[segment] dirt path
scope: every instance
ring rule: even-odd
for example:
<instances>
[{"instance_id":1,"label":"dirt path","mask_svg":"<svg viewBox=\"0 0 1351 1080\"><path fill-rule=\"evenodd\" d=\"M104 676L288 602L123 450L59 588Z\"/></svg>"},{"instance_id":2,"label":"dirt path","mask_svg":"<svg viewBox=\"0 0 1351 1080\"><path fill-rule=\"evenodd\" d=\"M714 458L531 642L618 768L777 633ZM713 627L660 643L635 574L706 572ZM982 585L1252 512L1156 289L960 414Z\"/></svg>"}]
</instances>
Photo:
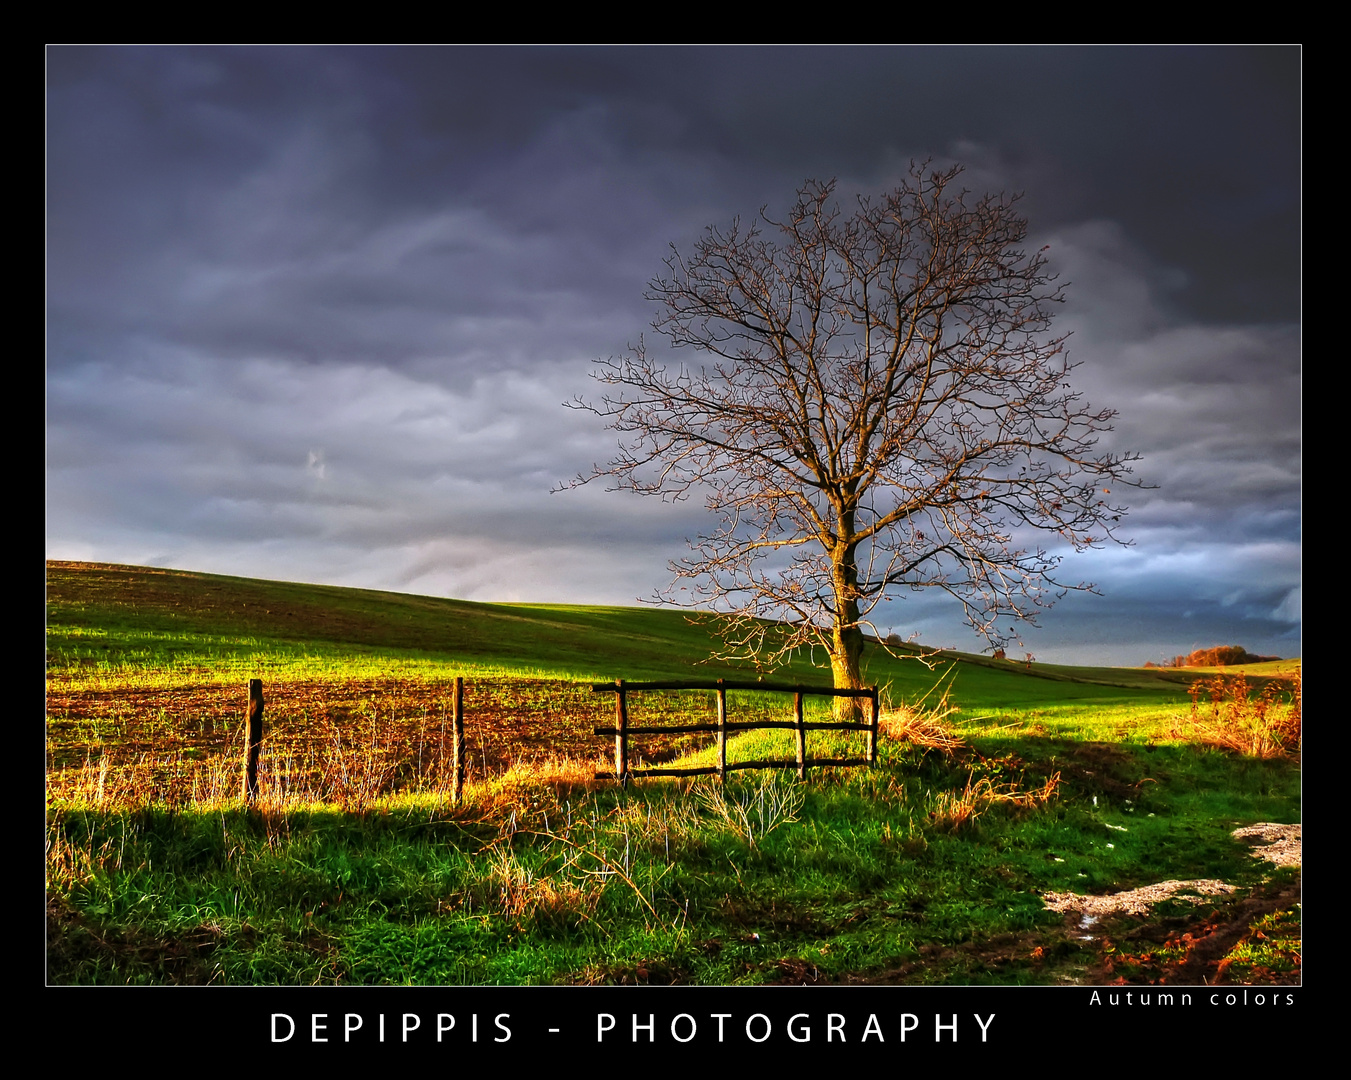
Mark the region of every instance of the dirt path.
<instances>
[{"instance_id":1,"label":"dirt path","mask_svg":"<svg viewBox=\"0 0 1351 1080\"><path fill-rule=\"evenodd\" d=\"M1046 893L1047 908L1064 913L1062 926L997 936L950 947L933 945L922 948L918 960L888 970L855 973L842 981L858 984L911 984L947 980L965 973L973 981L1025 971L1035 982L1080 985L1135 984L1212 985L1231 982L1252 985L1299 985L1299 943L1288 944L1289 926L1269 933L1256 926L1261 921L1293 912L1288 922L1296 928L1302 883L1268 883L1246 891L1218 880L1173 880L1104 896ZM1252 855L1277 867L1301 866L1301 825L1260 823L1235 830L1232 835L1254 847ZM1252 942L1276 952L1277 965L1235 964L1235 949ZM1196 913L1156 917L1150 909L1169 898L1194 903Z\"/></svg>"}]
</instances>

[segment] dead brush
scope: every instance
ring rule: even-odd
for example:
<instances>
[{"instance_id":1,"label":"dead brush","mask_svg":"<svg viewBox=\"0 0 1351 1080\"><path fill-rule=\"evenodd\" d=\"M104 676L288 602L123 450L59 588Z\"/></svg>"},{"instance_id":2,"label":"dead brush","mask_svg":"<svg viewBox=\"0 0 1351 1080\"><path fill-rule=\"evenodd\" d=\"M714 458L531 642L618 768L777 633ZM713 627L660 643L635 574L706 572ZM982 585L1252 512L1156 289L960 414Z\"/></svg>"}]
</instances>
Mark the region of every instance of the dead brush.
<instances>
[{"instance_id":1,"label":"dead brush","mask_svg":"<svg viewBox=\"0 0 1351 1080\"><path fill-rule=\"evenodd\" d=\"M805 793L802 785L777 773L768 772L756 783L725 786L711 782L697 783L692 790L699 805L724 828L744 838L749 848L754 848L771 832L779 826L796 822L805 803Z\"/></svg>"},{"instance_id":2,"label":"dead brush","mask_svg":"<svg viewBox=\"0 0 1351 1080\"><path fill-rule=\"evenodd\" d=\"M327 739L316 756L314 770L318 778L318 793L322 801L335 803L347 812L364 813L375 800L391 788L398 765L397 750L392 735L386 733L380 738L373 717L368 740L355 735L345 736L341 726L332 724Z\"/></svg>"},{"instance_id":3,"label":"dead brush","mask_svg":"<svg viewBox=\"0 0 1351 1080\"><path fill-rule=\"evenodd\" d=\"M882 734L894 741L907 743L923 749L937 749L949 757L967 746L966 742L946 727L945 720L959 710L949 702L949 688L944 689L936 705L925 708L924 703L929 695L914 704L905 704L885 710L879 715L879 726Z\"/></svg>"},{"instance_id":4,"label":"dead brush","mask_svg":"<svg viewBox=\"0 0 1351 1080\"><path fill-rule=\"evenodd\" d=\"M606 880L603 876L578 875L577 879L570 877L568 871L574 868L571 862L565 862L563 868L553 873L528 867L510 848L501 847L494 851L487 872L467 899L472 909L474 899L482 906L493 908L518 921L560 925L580 919L591 920L605 888Z\"/></svg>"},{"instance_id":5,"label":"dead brush","mask_svg":"<svg viewBox=\"0 0 1351 1080\"><path fill-rule=\"evenodd\" d=\"M141 753L135 760L118 762L106 753L88 757L80 766L48 771L46 781L48 802L71 806L85 806L106 810L139 809L155 806L170 809L181 809L194 804L200 764L185 759L180 751L164 754Z\"/></svg>"},{"instance_id":6,"label":"dead brush","mask_svg":"<svg viewBox=\"0 0 1351 1080\"><path fill-rule=\"evenodd\" d=\"M988 776L976 780L973 769L970 773L961 792L940 792L931 798L929 817L936 827L951 832L957 832L973 823L991 805L1001 804L1023 809L1030 809L1044 805L1054 796L1060 784L1061 776L1057 770L1039 787L1020 792L1014 784L996 785Z\"/></svg>"},{"instance_id":7,"label":"dead brush","mask_svg":"<svg viewBox=\"0 0 1351 1080\"><path fill-rule=\"evenodd\" d=\"M1257 693L1244 675L1217 675L1194 682L1189 690L1192 701L1190 717L1192 731L1203 743L1252 757L1265 759L1297 755L1300 751L1302 736L1302 675L1296 674L1291 680L1271 680Z\"/></svg>"}]
</instances>

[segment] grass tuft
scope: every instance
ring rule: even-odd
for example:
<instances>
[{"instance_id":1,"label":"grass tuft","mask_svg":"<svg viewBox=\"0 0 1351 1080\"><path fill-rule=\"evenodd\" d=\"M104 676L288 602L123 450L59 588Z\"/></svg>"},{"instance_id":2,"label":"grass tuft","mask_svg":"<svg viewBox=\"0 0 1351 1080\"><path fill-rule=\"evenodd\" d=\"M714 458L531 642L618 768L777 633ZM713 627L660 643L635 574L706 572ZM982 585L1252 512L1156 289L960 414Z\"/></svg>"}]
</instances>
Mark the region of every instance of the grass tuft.
<instances>
[{"instance_id":1,"label":"grass tuft","mask_svg":"<svg viewBox=\"0 0 1351 1080\"><path fill-rule=\"evenodd\" d=\"M1302 680L1298 672L1291 680L1270 680L1258 691L1244 675L1218 675L1196 681L1191 688L1191 722L1194 732L1206 744L1262 759L1297 756L1300 750L1302 734Z\"/></svg>"},{"instance_id":2,"label":"grass tuft","mask_svg":"<svg viewBox=\"0 0 1351 1080\"><path fill-rule=\"evenodd\" d=\"M744 838L749 848L754 848L770 833L781 826L798 821L805 801L804 786L779 772L769 771L761 774L757 782L733 782L726 786L710 781L700 782L693 787L694 797L711 818L734 834Z\"/></svg>"},{"instance_id":3,"label":"grass tuft","mask_svg":"<svg viewBox=\"0 0 1351 1080\"><path fill-rule=\"evenodd\" d=\"M950 700L951 684L943 689L937 704L929 707L924 706L927 695L914 705L905 704L883 711L878 719L881 732L886 738L924 749L936 749L949 756L966 747L966 742L949 728L946 721L960 710Z\"/></svg>"},{"instance_id":4,"label":"grass tuft","mask_svg":"<svg viewBox=\"0 0 1351 1080\"><path fill-rule=\"evenodd\" d=\"M942 791L933 796L929 816L935 826L949 832L956 832L971 824L990 806L999 805L1027 809L1043 806L1054 797L1060 785L1060 773L1056 772L1040 786L1029 790L1020 790L1013 784L996 785L989 777L975 778L973 769L960 792Z\"/></svg>"}]
</instances>

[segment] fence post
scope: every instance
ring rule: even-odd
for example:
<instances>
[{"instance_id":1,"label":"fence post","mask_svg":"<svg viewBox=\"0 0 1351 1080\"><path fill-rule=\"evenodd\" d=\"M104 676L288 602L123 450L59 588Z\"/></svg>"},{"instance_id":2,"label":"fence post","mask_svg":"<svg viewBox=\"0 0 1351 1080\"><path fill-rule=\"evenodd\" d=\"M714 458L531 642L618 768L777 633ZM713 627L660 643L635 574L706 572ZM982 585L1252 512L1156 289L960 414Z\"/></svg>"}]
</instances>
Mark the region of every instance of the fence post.
<instances>
[{"instance_id":1,"label":"fence post","mask_svg":"<svg viewBox=\"0 0 1351 1080\"><path fill-rule=\"evenodd\" d=\"M717 688L718 744L718 772L720 781L725 787L726 779L726 725L727 721L725 680L719 678Z\"/></svg>"},{"instance_id":2,"label":"fence post","mask_svg":"<svg viewBox=\"0 0 1351 1080\"><path fill-rule=\"evenodd\" d=\"M627 732L627 716L626 695L623 679L616 679L617 694L616 703L615 769L617 778L622 787L626 787L628 779Z\"/></svg>"},{"instance_id":3,"label":"fence post","mask_svg":"<svg viewBox=\"0 0 1351 1080\"><path fill-rule=\"evenodd\" d=\"M804 726L803 694L799 690L795 695L795 710L797 757L797 776L799 780L805 780L806 774L806 732Z\"/></svg>"},{"instance_id":4,"label":"fence post","mask_svg":"<svg viewBox=\"0 0 1351 1080\"><path fill-rule=\"evenodd\" d=\"M263 733L264 702L261 679L250 679L248 685L249 700L247 724L248 728L243 783L243 798L246 803L255 801L258 794L258 783L257 776Z\"/></svg>"},{"instance_id":5,"label":"fence post","mask_svg":"<svg viewBox=\"0 0 1351 1080\"><path fill-rule=\"evenodd\" d=\"M869 767L876 764L880 723L879 692L877 687L873 687L870 697L871 713L870 725L867 740L867 754Z\"/></svg>"},{"instance_id":6,"label":"fence post","mask_svg":"<svg viewBox=\"0 0 1351 1080\"><path fill-rule=\"evenodd\" d=\"M454 803L458 806L462 799L466 770L463 707L463 691L464 681L462 676L455 677L452 716L453 740L453 763L454 771L453 794Z\"/></svg>"}]
</instances>

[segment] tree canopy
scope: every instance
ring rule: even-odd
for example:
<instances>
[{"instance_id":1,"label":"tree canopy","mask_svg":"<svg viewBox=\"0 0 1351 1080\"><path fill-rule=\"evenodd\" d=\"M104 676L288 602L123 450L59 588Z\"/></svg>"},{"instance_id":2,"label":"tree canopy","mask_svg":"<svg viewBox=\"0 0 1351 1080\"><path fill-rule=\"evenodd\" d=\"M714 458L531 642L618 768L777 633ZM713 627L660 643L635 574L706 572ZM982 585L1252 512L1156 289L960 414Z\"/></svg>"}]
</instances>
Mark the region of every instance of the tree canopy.
<instances>
[{"instance_id":1,"label":"tree canopy","mask_svg":"<svg viewBox=\"0 0 1351 1080\"><path fill-rule=\"evenodd\" d=\"M908 590L941 590L961 605L971 626L996 649L1069 589L1093 588L1058 578L1061 555L1037 539L1078 551L1112 541L1125 508L1111 491L1128 480L1136 455L1100 452L1096 445L1115 411L1088 406L1071 387L1065 335L1051 334L1052 312L1065 296L1042 250L1029 253L1017 195L972 196L957 184L961 167L936 171L915 165L903 185L844 214L834 200L834 182L807 182L782 221L767 214L707 231L687 254L674 248L646 295L662 307L652 326L676 350L692 348L698 360L667 364L649 353L646 341L598 364L593 375L605 389L598 402L573 402L602 416L621 435L617 457L576 482L608 476L621 488L675 499L702 496L714 522L677 564L667 598L724 612L731 650L771 664L807 644L826 649L838 687L861 686L859 658L878 603Z\"/></svg>"}]
</instances>

